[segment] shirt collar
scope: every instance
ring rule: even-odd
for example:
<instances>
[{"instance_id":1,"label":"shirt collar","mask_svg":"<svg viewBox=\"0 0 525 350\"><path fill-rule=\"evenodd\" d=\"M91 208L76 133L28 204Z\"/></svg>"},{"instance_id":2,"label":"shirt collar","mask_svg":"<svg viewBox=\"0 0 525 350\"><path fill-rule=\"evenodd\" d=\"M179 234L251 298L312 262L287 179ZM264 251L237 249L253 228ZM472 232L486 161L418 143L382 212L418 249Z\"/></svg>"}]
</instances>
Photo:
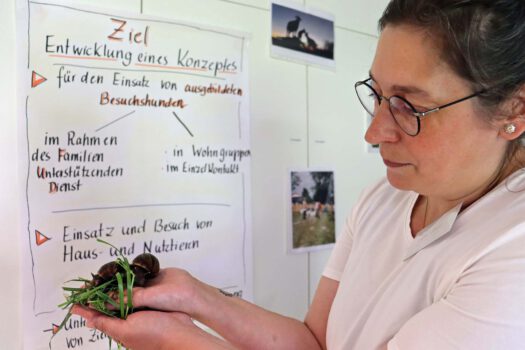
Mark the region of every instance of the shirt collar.
<instances>
[{"instance_id":1,"label":"shirt collar","mask_svg":"<svg viewBox=\"0 0 525 350\"><path fill-rule=\"evenodd\" d=\"M404 260L409 259L421 250L428 246L435 241L449 233L460 212L462 206L462 202L444 214L437 220L420 231L408 247L405 253Z\"/></svg>"}]
</instances>

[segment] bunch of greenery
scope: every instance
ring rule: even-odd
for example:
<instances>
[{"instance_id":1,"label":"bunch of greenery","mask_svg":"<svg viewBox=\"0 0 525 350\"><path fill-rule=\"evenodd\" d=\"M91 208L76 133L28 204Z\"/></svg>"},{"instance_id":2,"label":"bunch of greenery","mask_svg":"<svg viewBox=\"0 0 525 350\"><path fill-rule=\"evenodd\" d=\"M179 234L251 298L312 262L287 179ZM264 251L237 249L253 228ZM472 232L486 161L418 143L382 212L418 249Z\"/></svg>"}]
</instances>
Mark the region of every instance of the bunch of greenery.
<instances>
[{"instance_id":1,"label":"bunch of greenery","mask_svg":"<svg viewBox=\"0 0 525 350\"><path fill-rule=\"evenodd\" d=\"M58 305L61 309L68 309L66 316L59 326L57 333L61 330L72 315L70 310L72 306L76 304L86 306L94 309L108 316L126 319L129 314L133 312L132 297L132 291L135 279L135 274L132 270L131 265L127 258L119 252L116 247L105 241L97 239L97 241L108 245L116 249L119 254L115 262L119 268L117 272L113 275L99 283L96 274L92 279L88 279L80 277L66 282L81 282L84 284L80 287L63 287L64 291L69 293L66 297L66 301ZM109 337L109 346L111 350L112 339ZM122 348L121 344L117 342L118 349Z\"/></svg>"}]
</instances>

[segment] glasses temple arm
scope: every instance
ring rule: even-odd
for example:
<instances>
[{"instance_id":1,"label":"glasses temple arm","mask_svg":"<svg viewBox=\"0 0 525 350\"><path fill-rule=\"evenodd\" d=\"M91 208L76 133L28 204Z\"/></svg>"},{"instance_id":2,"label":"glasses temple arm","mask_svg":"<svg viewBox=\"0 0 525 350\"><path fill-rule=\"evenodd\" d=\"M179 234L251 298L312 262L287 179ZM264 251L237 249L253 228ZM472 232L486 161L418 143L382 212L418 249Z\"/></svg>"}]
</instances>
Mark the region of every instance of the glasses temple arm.
<instances>
[{"instance_id":1,"label":"glasses temple arm","mask_svg":"<svg viewBox=\"0 0 525 350\"><path fill-rule=\"evenodd\" d=\"M451 102L441 106L428 110L424 112L415 112L414 115L419 117L423 117L427 115L428 114L435 112L453 105L459 103L477 96L485 92L485 90L482 90L477 92L460 99Z\"/></svg>"}]
</instances>

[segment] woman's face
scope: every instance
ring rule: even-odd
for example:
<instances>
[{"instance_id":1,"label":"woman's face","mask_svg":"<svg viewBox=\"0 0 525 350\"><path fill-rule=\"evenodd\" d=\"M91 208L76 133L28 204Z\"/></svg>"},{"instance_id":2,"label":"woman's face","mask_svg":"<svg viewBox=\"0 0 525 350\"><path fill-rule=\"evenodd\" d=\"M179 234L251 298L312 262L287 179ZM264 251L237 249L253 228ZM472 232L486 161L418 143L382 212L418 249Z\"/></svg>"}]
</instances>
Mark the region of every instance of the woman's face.
<instances>
[{"instance_id":1,"label":"woman's face","mask_svg":"<svg viewBox=\"0 0 525 350\"><path fill-rule=\"evenodd\" d=\"M476 97L430 114L421 120L421 131L415 138L406 134L397 125L390 112L386 101L381 104L365 136L367 142L380 145L380 153L387 168L387 176L390 183L399 189L416 191L421 194L439 196L452 200L456 200L467 196L487 184L498 169L506 148L506 141L499 134L499 127L485 123L475 110ZM379 94L387 97L398 95L407 99L419 111L424 111L464 97L473 93L466 82L456 75L440 57L440 53L430 38L421 30L411 26L399 25L386 27L381 34L371 72L374 87Z\"/></svg>"}]
</instances>

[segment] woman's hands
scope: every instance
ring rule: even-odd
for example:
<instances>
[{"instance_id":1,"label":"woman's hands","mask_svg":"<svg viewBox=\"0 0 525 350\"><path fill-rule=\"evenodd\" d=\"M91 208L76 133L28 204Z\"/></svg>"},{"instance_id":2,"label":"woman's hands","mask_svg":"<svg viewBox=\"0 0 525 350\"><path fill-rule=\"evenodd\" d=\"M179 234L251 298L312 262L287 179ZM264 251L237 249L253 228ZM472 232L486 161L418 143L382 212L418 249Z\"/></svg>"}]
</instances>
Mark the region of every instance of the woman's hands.
<instances>
[{"instance_id":1,"label":"woman's hands","mask_svg":"<svg viewBox=\"0 0 525 350\"><path fill-rule=\"evenodd\" d=\"M126 320L106 316L92 309L77 305L73 307L71 311L85 319L88 327L96 328L127 347L134 350L143 350L156 349L161 350L184 349L234 349L230 344L204 331L195 325L190 317L195 313L198 305L203 305L202 298L209 291L213 293L216 289L201 282L189 274L187 271L175 268L168 268L160 271L158 276L148 282L146 287L133 288L133 309L147 309L130 314Z\"/></svg>"},{"instance_id":2,"label":"woman's hands","mask_svg":"<svg viewBox=\"0 0 525 350\"><path fill-rule=\"evenodd\" d=\"M175 268L168 268L160 271L158 276L148 282L146 288L134 288L133 293L133 304L134 308L146 308L164 311L173 311L182 312L192 316L195 310L198 297L200 293L199 288L205 288L206 285L191 276L187 271Z\"/></svg>"},{"instance_id":3,"label":"woman's hands","mask_svg":"<svg viewBox=\"0 0 525 350\"><path fill-rule=\"evenodd\" d=\"M192 349L196 350L203 349L230 350L234 349L229 344L195 326L190 317L184 313L174 312L148 311L140 311L132 314L125 320L106 316L92 309L76 305L70 310L75 314L84 318L88 327L96 328L126 347L135 350L146 350L155 349L159 350Z\"/></svg>"},{"instance_id":4,"label":"woman's hands","mask_svg":"<svg viewBox=\"0 0 525 350\"><path fill-rule=\"evenodd\" d=\"M187 349L197 350L204 349L231 350L235 347L239 349L261 350L294 349L321 349L321 343L303 322L271 312L244 300L223 295L218 289L198 280L185 271L177 268L162 269L157 277L149 281L144 288L133 288L133 305L136 311L125 320L110 318L91 309L75 306L72 312L85 318L88 326L95 327L126 346L134 350L156 349L160 350ZM309 315L310 320L319 318L322 322L314 325L321 330L326 328L328 308L317 308ZM202 330L193 324L192 319L199 321L220 334L225 341ZM319 315L318 309L324 311L326 315Z\"/></svg>"}]
</instances>

